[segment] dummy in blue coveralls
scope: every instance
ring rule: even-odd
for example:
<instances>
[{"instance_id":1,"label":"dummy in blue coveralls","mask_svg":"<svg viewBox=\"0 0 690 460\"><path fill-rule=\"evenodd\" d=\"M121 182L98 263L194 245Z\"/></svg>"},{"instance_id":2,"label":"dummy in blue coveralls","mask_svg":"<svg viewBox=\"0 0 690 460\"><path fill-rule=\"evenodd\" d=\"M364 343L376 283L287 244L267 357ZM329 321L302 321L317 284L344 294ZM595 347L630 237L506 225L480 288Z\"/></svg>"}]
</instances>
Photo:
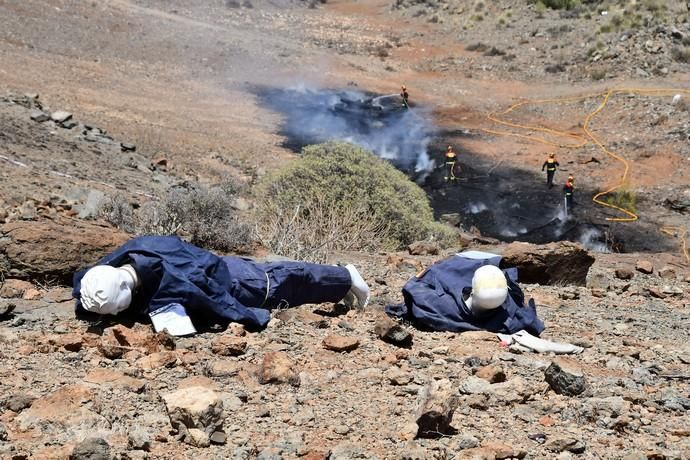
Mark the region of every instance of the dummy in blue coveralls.
<instances>
[{"instance_id":1,"label":"dummy in blue coveralls","mask_svg":"<svg viewBox=\"0 0 690 460\"><path fill-rule=\"evenodd\" d=\"M468 307L465 300L471 289L473 275L478 268L484 265L499 265L501 257L493 254L475 251L470 251L457 254L434 264L421 274L407 282L403 288L404 304L388 306L385 310L389 315L408 320L419 327L427 329L458 332L482 330L512 334L522 330L538 336L544 329L543 322L538 318L534 301L530 299L525 303L524 295L517 283L517 270L513 268L504 270L508 286L508 297L498 309L477 313Z\"/></svg>"},{"instance_id":2,"label":"dummy in blue coveralls","mask_svg":"<svg viewBox=\"0 0 690 460\"><path fill-rule=\"evenodd\" d=\"M338 302L344 298L352 286L351 276L346 267L295 262L258 263L248 259L237 257L220 257L173 236L145 236L132 239L96 264L118 267L128 264L133 267L139 278L138 288L134 292L131 305L133 310L147 314L172 304L182 305L190 317L203 318L210 322L214 320L238 322L251 327L264 328L270 319L270 309L297 306L308 303ZM81 281L87 269L74 274L73 297L77 299L76 306L77 312L85 312L80 299Z\"/></svg>"}]
</instances>

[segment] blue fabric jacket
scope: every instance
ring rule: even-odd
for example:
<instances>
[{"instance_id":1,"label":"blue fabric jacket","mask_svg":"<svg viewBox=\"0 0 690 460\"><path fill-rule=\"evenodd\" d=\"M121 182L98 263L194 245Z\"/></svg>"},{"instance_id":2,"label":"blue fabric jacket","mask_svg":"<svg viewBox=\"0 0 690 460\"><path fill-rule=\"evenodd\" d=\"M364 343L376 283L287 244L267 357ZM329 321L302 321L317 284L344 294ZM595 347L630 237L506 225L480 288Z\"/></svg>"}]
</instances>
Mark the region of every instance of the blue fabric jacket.
<instances>
[{"instance_id":1,"label":"blue fabric jacket","mask_svg":"<svg viewBox=\"0 0 690 460\"><path fill-rule=\"evenodd\" d=\"M109 265L117 267L131 263L139 276L140 286L135 293L132 306L145 314L165 306L176 303L184 306L190 316L210 316L214 314L220 318L261 328L270 321L270 310L258 308L266 297L266 273L255 263L246 259L220 257L186 242L177 237L146 236L132 239L112 253L99 261L96 265ZM77 299L76 310L84 312L80 299L81 280L87 270L85 269L74 274L73 297Z\"/></svg>"},{"instance_id":2,"label":"blue fabric jacket","mask_svg":"<svg viewBox=\"0 0 690 460\"><path fill-rule=\"evenodd\" d=\"M473 313L467 306L463 298L463 290L466 295L471 291L472 279L475 270L483 265L499 265L501 257L493 254L477 253L470 257L461 253L436 263L421 274L407 282L403 288L404 304L386 307L386 312L392 316L409 320L418 327L432 330L462 332L484 330L492 332L513 333L523 329L534 335L539 335L544 329L543 323L537 316L535 304L531 298L525 305L523 292L517 284L517 269L504 270L508 282L509 294L502 306L479 315Z\"/></svg>"}]
</instances>

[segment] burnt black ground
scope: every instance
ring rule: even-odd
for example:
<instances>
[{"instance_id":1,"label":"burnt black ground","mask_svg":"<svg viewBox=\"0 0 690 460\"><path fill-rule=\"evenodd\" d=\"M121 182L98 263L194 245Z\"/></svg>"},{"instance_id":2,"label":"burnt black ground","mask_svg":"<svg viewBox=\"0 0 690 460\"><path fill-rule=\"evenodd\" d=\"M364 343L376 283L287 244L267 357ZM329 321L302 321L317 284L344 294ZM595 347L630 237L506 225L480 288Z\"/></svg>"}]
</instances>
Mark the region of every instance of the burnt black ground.
<instances>
[{"instance_id":1,"label":"burnt black ground","mask_svg":"<svg viewBox=\"0 0 690 460\"><path fill-rule=\"evenodd\" d=\"M565 215L562 187L566 173L557 173L554 186L550 190L545 183L545 175L500 164L491 164L462 144L462 137L473 136L471 132L461 129L450 132L435 128L427 109L418 106L406 111L400 107L397 95L381 95L356 89L272 88L261 87L254 90L263 105L285 117L279 133L285 137L284 146L297 152L306 145L332 140L347 140L372 151L406 173L424 188L437 218L444 214L459 213L463 229L478 228L482 234L504 241L521 241L540 243L562 240L578 241L595 250L627 252L636 251L672 251L675 243L659 236L656 224L651 222L611 225L605 218L613 215L592 202L590 197L599 191L578 185L575 208L569 217ZM455 183L446 181L442 154L431 154L427 152L443 152L451 137L458 148L459 177Z\"/></svg>"}]
</instances>

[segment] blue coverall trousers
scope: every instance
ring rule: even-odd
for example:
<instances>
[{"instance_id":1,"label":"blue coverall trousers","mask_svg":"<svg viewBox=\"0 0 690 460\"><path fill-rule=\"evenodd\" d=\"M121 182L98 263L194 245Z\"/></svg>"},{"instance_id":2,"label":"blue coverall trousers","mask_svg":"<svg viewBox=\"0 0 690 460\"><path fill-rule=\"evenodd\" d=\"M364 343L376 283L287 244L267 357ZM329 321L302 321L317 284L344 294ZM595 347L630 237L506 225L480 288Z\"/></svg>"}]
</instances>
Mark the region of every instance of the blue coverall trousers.
<instances>
[{"instance_id":1,"label":"blue coverall trousers","mask_svg":"<svg viewBox=\"0 0 690 460\"><path fill-rule=\"evenodd\" d=\"M293 307L309 303L337 302L343 299L352 286L350 274L346 268L338 266L289 261L262 263L239 257L223 257L233 278L229 291L231 295L243 304L249 306L269 309Z\"/></svg>"}]
</instances>

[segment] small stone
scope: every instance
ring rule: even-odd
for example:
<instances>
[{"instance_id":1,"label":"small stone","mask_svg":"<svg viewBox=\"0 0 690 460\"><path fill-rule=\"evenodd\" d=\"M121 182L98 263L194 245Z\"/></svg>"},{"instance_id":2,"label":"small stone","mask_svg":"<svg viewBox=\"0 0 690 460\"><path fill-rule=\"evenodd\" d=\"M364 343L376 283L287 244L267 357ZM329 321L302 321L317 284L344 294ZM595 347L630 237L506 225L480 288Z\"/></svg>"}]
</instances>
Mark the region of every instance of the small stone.
<instances>
[{"instance_id":1,"label":"small stone","mask_svg":"<svg viewBox=\"0 0 690 460\"><path fill-rule=\"evenodd\" d=\"M592 296L596 298L602 298L606 296L606 292L604 289L598 288L592 288L591 291Z\"/></svg>"},{"instance_id":2,"label":"small stone","mask_svg":"<svg viewBox=\"0 0 690 460\"><path fill-rule=\"evenodd\" d=\"M107 441L101 438L88 438L75 446L69 458L71 460L111 460L111 455L110 446Z\"/></svg>"},{"instance_id":3,"label":"small stone","mask_svg":"<svg viewBox=\"0 0 690 460\"><path fill-rule=\"evenodd\" d=\"M485 380L476 376L472 376L464 380L460 383L459 390L460 394L466 394L470 395L475 394L481 394L489 391L491 384Z\"/></svg>"},{"instance_id":4,"label":"small stone","mask_svg":"<svg viewBox=\"0 0 690 460\"><path fill-rule=\"evenodd\" d=\"M347 435L352 430L346 425L339 425L334 428L334 432L342 436Z\"/></svg>"},{"instance_id":5,"label":"small stone","mask_svg":"<svg viewBox=\"0 0 690 460\"><path fill-rule=\"evenodd\" d=\"M68 112L64 111L57 111L52 113L50 118L55 122L58 123L62 123L72 118L72 114Z\"/></svg>"},{"instance_id":6,"label":"small stone","mask_svg":"<svg viewBox=\"0 0 690 460\"><path fill-rule=\"evenodd\" d=\"M411 255L438 255L439 251L439 247L437 243L425 241L418 241L413 243L408 246L408 250Z\"/></svg>"},{"instance_id":7,"label":"small stone","mask_svg":"<svg viewBox=\"0 0 690 460\"><path fill-rule=\"evenodd\" d=\"M573 438L557 438L545 444L546 449L552 452L558 452L567 451L578 454L582 453L586 450L586 446L583 442Z\"/></svg>"},{"instance_id":8,"label":"small stone","mask_svg":"<svg viewBox=\"0 0 690 460\"><path fill-rule=\"evenodd\" d=\"M38 110L35 110L31 112L30 116L31 120L36 121L34 122L42 123L47 121L50 119L50 115L42 111Z\"/></svg>"},{"instance_id":9,"label":"small stone","mask_svg":"<svg viewBox=\"0 0 690 460\"><path fill-rule=\"evenodd\" d=\"M122 152L132 152L136 151L136 145L131 143L126 143L122 142L124 143L120 143L120 147Z\"/></svg>"},{"instance_id":10,"label":"small stone","mask_svg":"<svg viewBox=\"0 0 690 460\"><path fill-rule=\"evenodd\" d=\"M285 352L267 352L264 356L261 366L258 373L258 379L261 384L276 383L282 384L288 383L294 386L299 386L300 380L298 375L294 368L295 365Z\"/></svg>"},{"instance_id":11,"label":"small stone","mask_svg":"<svg viewBox=\"0 0 690 460\"><path fill-rule=\"evenodd\" d=\"M585 376L580 369L564 360L556 360L551 363L545 371L545 380L556 393L571 396L575 396L584 392L587 387Z\"/></svg>"},{"instance_id":12,"label":"small stone","mask_svg":"<svg viewBox=\"0 0 690 460\"><path fill-rule=\"evenodd\" d=\"M190 429L195 428L201 429L208 433L212 433L219 430L222 426L225 417L223 411L223 402L219 395L214 391L204 387L198 386L193 387L183 388L162 396L163 397L171 424L175 428L179 431L183 431L185 427Z\"/></svg>"},{"instance_id":13,"label":"small stone","mask_svg":"<svg viewBox=\"0 0 690 460\"><path fill-rule=\"evenodd\" d=\"M506 381L506 375L504 371L500 366L494 365L490 365L479 368L475 374L475 376L485 380L491 383L498 383Z\"/></svg>"},{"instance_id":14,"label":"small stone","mask_svg":"<svg viewBox=\"0 0 690 460\"><path fill-rule=\"evenodd\" d=\"M246 340L238 337L226 335L222 335L211 340L211 348L213 353L222 356L240 356L246 352L247 344Z\"/></svg>"},{"instance_id":15,"label":"small stone","mask_svg":"<svg viewBox=\"0 0 690 460\"><path fill-rule=\"evenodd\" d=\"M403 347L407 347L411 346L413 339L412 334L400 324L396 322L387 316L382 315L377 318L375 325L375 332L379 338L386 342Z\"/></svg>"},{"instance_id":16,"label":"small stone","mask_svg":"<svg viewBox=\"0 0 690 460\"><path fill-rule=\"evenodd\" d=\"M396 367L392 367L389 371L386 372L386 377L391 384L399 386L407 385L409 383L413 380L413 375L400 369Z\"/></svg>"},{"instance_id":17,"label":"small stone","mask_svg":"<svg viewBox=\"0 0 690 460\"><path fill-rule=\"evenodd\" d=\"M74 128L80 124L75 120L74 119L70 119L66 121L61 123L60 125L62 128L70 130Z\"/></svg>"},{"instance_id":18,"label":"small stone","mask_svg":"<svg viewBox=\"0 0 690 460\"><path fill-rule=\"evenodd\" d=\"M651 262L644 260L639 260L636 265L636 270L642 273L647 274L652 274L654 271L653 265Z\"/></svg>"},{"instance_id":19,"label":"small stone","mask_svg":"<svg viewBox=\"0 0 690 460\"><path fill-rule=\"evenodd\" d=\"M435 438L450 433L450 424L452 420L454 412L457 407L458 403L457 393L449 379L442 379L444 380L433 381L421 390L419 394L419 406L416 415L416 423L419 429L417 435L419 437L430 437Z\"/></svg>"},{"instance_id":20,"label":"small stone","mask_svg":"<svg viewBox=\"0 0 690 460\"><path fill-rule=\"evenodd\" d=\"M326 349L338 352L348 352L353 350L357 348L360 344L359 340L353 337L342 336L336 335L329 335L321 342Z\"/></svg>"},{"instance_id":21,"label":"small stone","mask_svg":"<svg viewBox=\"0 0 690 460\"><path fill-rule=\"evenodd\" d=\"M36 398L32 396L25 393L19 393L11 396L6 400L5 405L6 408L14 412L18 413L25 409L29 408L33 402Z\"/></svg>"},{"instance_id":22,"label":"small stone","mask_svg":"<svg viewBox=\"0 0 690 460\"><path fill-rule=\"evenodd\" d=\"M672 267L667 265L658 270L658 274L661 278L668 279L675 279L676 277L676 270Z\"/></svg>"},{"instance_id":23,"label":"small stone","mask_svg":"<svg viewBox=\"0 0 690 460\"><path fill-rule=\"evenodd\" d=\"M456 450L472 449L473 448L479 447L480 443L479 439L474 436L467 434L461 436L456 445Z\"/></svg>"},{"instance_id":24,"label":"small stone","mask_svg":"<svg viewBox=\"0 0 690 460\"><path fill-rule=\"evenodd\" d=\"M664 299L668 296L667 295L663 293L661 288L655 287L647 287L646 290L648 294L652 297L660 299Z\"/></svg>"},{"instance_id":25,"label":"small stone","mask_svg":"<svg viewBox=\"0 0 690 460\"><path fill-rule=\"evenodd\" d=\"M222 445L226 444L227 440L227 435L224 433L220 431L215 431L210 437L210 443L218 445Z\"/></svg>"},{"instance_id":26,"label":"small stone","mask_svg":"<svg viewBox=\"0 0 690 460\"><path fill-rule=\"evenodd\" d=\"M17 306L13 303L7 302L1 302L0 305L0 320L10 316L16 307Z\"/></svg>"},{"instance_id":27,"label":"small stone","mask_svg":"<svg viewBox=\"0 0 690 460\"><path fill-rule=\"evenodd\" d=\"M139 429L128 432L128 447L133 450L141 450L147 452L151 450L151 442L149 437L143 430Z\"/></svg>"},{"instance_id":28,"label":"small stone","mask_svg":"<svg viewBox=\"0 0 690 460\"><path fill-rule=\"evenodd\" d=\"M615 270L615 274L618 279L625 280L629 280L633 278L635 273L631 270L627 268L618 268Z\"/></svg>"},{"instance_id":29,"label":"small stone","mask_svg":"<svg viewBox=\"0 0 690 460\"><path fill-rule=\"evenodd\" d=\"M417 424L413 422L409 422L399 427L397 434L400 439L404 441L410 441L416 437L419 430L419 428Z\"/></svg>"},{"instance_id":30,"label":"small stone","mask_svg":"<svg viewBox=\"0 0 690 460\"><path fill-rule=\"evenodd\" d=\"M195 447L205 448L210 446L210 439L207 433L200 429L192 428L187 430L187 434L183 441Z\"/></svg>"}]
</instances>

